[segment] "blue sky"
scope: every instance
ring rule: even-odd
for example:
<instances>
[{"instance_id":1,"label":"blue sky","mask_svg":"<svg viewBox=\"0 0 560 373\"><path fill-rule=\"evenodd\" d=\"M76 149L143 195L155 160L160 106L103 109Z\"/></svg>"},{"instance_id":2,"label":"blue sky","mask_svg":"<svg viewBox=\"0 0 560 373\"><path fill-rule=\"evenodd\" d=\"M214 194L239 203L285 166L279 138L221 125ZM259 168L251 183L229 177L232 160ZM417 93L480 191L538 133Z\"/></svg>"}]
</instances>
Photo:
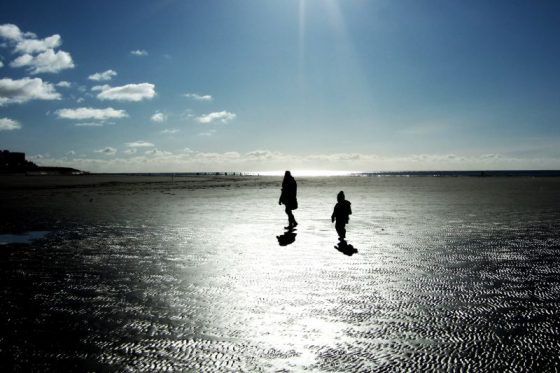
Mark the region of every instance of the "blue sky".
<instances>
[{"instance_id":1,"label":"blue sky","mask_svg":"<svg viewBox=\"0 0 560 373\"><path fill-rule=\"evenodd\" d=\"M379 170L560 169L560 3L553 1L468 1L320 0L218 0L21 1L0 3L0 148L26 152L36 163L107 172L196 171L263 171L291 169L374 171Z\"/></svg>"}]
</instances>

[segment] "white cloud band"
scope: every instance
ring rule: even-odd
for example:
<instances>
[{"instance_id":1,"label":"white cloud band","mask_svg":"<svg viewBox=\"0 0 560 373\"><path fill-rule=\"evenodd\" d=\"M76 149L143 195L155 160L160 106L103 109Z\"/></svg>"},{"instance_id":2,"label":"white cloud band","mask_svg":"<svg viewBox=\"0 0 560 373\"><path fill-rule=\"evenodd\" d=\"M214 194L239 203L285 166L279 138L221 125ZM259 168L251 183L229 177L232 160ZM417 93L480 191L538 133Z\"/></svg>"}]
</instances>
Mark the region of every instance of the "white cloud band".
<instances>
[{"instance_id":1,"label":"white cloud band","mask_svg":"<svg viewBox=\"0 0 560 373\"><path fill-rule=\"evenodd\" d=\"M236 114L225 111L220 111L222 112L214 112L197 117L196 120L200 123L206 124L211 123L215 121L219 121L223 123L226 123L236 118Z\"/></svg>"},{"instance_id":2,"label":"white cloud band","mask_svg":"<svg viewBox=\"0 0 560 373\"><path fill-rule=\"evenodd\" d=\"M185 97L190 98L194 100L201 101L212 101L213 99L214 98L210 95L202 95L195 93L187 93L186 92Z\"/></svg>"},{"instance_id":3,"label":"white cloud band","mask_svg":"<svg viewBox=\"0 0 560 373\"><path fill-rule=\"evenodd\" d=\"M102 109L98 109L87 107L81 107L83 108L71 109L61 109L56 111L57 116L62 119L81 120L98 120L102 121L110 119L117 119L121 118L128 117L127 111L115 109L110 107Z\"/></svg>"},{"instance_id":4,"label":"white cloud band","mask_svg":"<svg viewBox=\"0 0 560 373\"><path fill-rule=\"evenodd\" d=\"M152 147L156 146L152 143L140 140L138 141L126 143L126 147L127 146L131 148L141 148Z\"/></svg>"},{"instance_id":5,"label":"white cloud band","mask_svg":"<svg viewBox=\"0 0 560 373\"><path fill-rule=\"evenodd\" d=\"M106 81L110 80L115 76L117 75L117 71L116 73L115 71L110 69L103 72L91 74L88 78L89 80L98 81Z\"/></svg>"},{"instance_id":6,"label":"white cloud band","mask_svg":"<svg viewBox=\"0 0 560 373\"><path fill-rule=\"evenodd\" d=\"M109 100L138 102L146 99L152 99L155 95L155 85L150 83L141 83L139 84L129 84L117 87L111 87L107 85L94 87L91 89L101 91L97 96L100 100Z\"/></svg>"}]
</instances>

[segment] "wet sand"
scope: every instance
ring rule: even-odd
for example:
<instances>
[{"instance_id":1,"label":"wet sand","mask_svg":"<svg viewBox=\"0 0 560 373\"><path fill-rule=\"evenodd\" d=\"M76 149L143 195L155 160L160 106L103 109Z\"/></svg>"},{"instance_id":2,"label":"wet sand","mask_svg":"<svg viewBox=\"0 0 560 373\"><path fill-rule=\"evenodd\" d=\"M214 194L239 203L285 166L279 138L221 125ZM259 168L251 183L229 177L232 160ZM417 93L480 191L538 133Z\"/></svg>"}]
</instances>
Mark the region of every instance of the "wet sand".
<instances>
[{"instance_id":1,"label":"wet sand","mask_svg":"<svg viewBox=\"0 0 560 373\"><path fill-rule=\"evenodd\" d=\"M297 178L299 209L294 212L299 223L293 244L280 246L276 237L283 234L287 219L278 201L281 179L273 177L192 177L176 178L93 176L72 177L0 177L0 233L51 232L27 244L0 245L0 358L4 370L77 371L432 371L467 370L478 371L554 371L560 368L558 336L560 332L560 178L368 177ZM339 190L344 190L353 210L346 239L359 251L350 257L336 250L337 238L330 216Z\"/></svg>"}]
</instances>

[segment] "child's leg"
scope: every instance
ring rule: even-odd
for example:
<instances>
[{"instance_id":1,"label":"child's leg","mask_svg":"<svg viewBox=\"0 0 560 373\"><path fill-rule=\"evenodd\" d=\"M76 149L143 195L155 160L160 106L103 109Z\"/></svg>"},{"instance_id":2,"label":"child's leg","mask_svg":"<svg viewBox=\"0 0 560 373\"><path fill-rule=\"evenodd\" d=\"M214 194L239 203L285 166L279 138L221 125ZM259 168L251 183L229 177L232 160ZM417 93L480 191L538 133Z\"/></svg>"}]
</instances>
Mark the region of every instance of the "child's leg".
<instances>
[{"instance_id":1,"label":"child's leg","mask_svg":"<svg viewBox=\"0 0 560 373\"><path fill-rule=\"evenodd\" d=\"M335 226L336 230L338 234L341 239L345 239L346 229L345 230L345 225L344 223L340 223L339 225L338 221Z\"/></svg>"}]
</instances>

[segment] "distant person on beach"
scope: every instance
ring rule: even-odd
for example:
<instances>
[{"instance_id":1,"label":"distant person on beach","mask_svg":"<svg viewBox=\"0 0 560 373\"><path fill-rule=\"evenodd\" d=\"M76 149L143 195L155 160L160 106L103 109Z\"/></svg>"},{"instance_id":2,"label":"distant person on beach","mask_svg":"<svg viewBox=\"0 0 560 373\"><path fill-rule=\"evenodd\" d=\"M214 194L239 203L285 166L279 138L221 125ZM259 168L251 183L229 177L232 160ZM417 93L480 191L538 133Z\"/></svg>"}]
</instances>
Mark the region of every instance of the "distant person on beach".
<instances>
[{"instance_id":1,"label":"distant person on beach","mask_svg":"<svg viewBox=\"0 0 560 373\"><path fill-rule=\"evenodd\" d=\"M335 227L341 241L345 239L346 231L345 226L349 221L349 217L352 213L351 208L351 203L345 199L344 191L340 191L337 196L337 204L335 205L333 213L331 217L331 221L334 222L336 221Z\"/></svg>"},{"instance_id":2,"label":"distant person on beach","mask_svg":"<svg viewBox=\"0 0 560 373\"><path fill-rule=\"evenodd\" d=\"M286 171L284 177L282 184L282 188L281 195L279 199L279 205L284 204L285 206L285 211L288 216L289 224L286 228L289 229L296 227L298 224L294 217L292 210L298 209L297 194L297 184L295 180L291 175L290 171Z\"/></svg>"}]
</instances>

